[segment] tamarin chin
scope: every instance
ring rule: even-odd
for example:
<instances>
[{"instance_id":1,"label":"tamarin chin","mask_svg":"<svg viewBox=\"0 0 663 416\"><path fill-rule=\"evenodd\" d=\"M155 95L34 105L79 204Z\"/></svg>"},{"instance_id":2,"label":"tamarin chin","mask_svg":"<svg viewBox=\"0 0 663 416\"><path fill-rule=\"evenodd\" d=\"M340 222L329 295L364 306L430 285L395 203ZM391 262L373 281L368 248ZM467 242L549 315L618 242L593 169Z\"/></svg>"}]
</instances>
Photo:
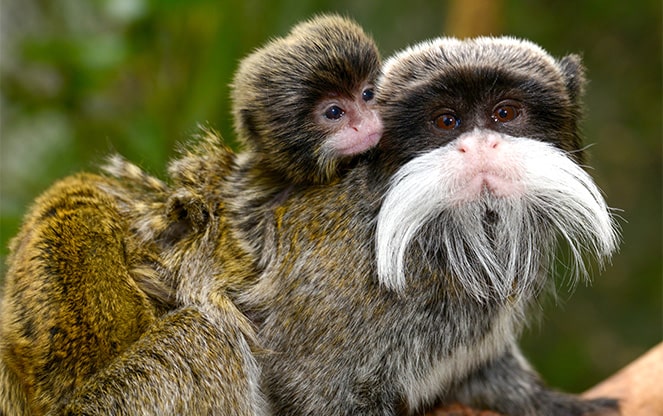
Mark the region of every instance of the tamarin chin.
<instances>
[{"instance_id":1,"label":"tamarin chin","mask_svg":"<svg viewBox=\"0 0 663 416\"><path fill-rule=\"evenodd\" d=\"M379 141L383 129L374 104L373 86L381 65L375 42L348 18L322 15L296 26L285 38L274 40L242 61L233 84L233 103L238 135L247 150L236 156L211 131L169 165L170 184L159 181L118 156L110 158L105 175L82 174L59 181L35 202L12 246L3 297L3 311L0 326L0 414L213 414L258 415L270 413L260 386L257 357L262 351L255 336L255 325L238 309L235 298L256 280L257 271L253 248L258 244L240 230L257 217L232 216L239 201L261 199L252 209L267 210L294 187L319 186L336 180ZM226 202L225 195L236 195L230 176L254 182L254 190Z\"/></svg>"}]
</instances>

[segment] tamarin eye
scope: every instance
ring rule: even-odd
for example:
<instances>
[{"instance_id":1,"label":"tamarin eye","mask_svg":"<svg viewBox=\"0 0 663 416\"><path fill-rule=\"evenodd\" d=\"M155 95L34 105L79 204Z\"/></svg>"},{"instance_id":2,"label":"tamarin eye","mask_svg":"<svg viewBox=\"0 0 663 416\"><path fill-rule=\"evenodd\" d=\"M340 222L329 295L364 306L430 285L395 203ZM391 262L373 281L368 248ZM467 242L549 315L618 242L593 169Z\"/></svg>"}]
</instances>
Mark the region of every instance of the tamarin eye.
<instances>
[{"instance_id":1,"label":"tamarin eye","mask_svg":"<svg viewBox=\"0 0 663 416\"><path fill-rule=\"evenodd\" d=\"M438 129L447 130L452 130L456 128L460 125L461 121L456 115L450 113L446 113L438 116L433 121L435 125Z\"/></svg>"},{"instance_id":2,"label":"tamarin eye","mask_svg":"<svg viewBox=\"0 0 663 416\"><path fill-rule=\"evenodd\" d=\"M324 116L328 119L333 120L337 120L341 118L345 113L343 109L336 105L331 105L333 106L328 107L324 114Z\"/></svg>"},{"instance_id":3,"label":"tamarin eye","mask_svg":"<svg viewBox=\"0 0 663 416\"><path fill-rule=\"evenodd\" d=\"M373 99L374 97L374 90L371 88L367 89L362 92L362 99L365 101L369 101Z\"/></svg>"},{"instance_id":4,"label":"tamarin eye","mask_svg":"<svg viewBox=\"0 0 663 416\"><path fill-rule=\"evenodd\" d=\"M513 120L520 115L520 107L514 104L509 103L507 104L501 103L493 110L492 119L496 122L505 123Z\"/></svg>"}]
</instances>

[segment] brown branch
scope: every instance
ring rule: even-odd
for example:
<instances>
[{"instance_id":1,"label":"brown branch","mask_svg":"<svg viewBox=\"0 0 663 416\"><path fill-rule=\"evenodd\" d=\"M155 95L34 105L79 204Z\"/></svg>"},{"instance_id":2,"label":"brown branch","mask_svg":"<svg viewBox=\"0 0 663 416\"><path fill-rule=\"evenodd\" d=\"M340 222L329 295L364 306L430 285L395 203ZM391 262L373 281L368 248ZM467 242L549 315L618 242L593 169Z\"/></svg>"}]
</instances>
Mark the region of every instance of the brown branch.
<instances>
[{"instance_id":1,"label":"brown branch","mask_svg":"<svg viewBox=\"0 0 663 416\"><path fill-rule=\"evenodd\" d=\"M425 414L425 416L500 416L502 415L495 412L484 410L479 410L473 409L464 405L458 404L452 404L454 405L441 407Z\"/></svg>"},{"instance_id":2,"label":"brown branch","mask_svg":"<svg viewBox=\"0 0 663 416\"><path fill-rule=\"evenodd\" d=\"M613 397L620 400L620 406L623 416L640 416L663 415L663 343L660 343L642 356L609 378L583 394L585 398L608 397Z\"/></svg>"}]
</instances>

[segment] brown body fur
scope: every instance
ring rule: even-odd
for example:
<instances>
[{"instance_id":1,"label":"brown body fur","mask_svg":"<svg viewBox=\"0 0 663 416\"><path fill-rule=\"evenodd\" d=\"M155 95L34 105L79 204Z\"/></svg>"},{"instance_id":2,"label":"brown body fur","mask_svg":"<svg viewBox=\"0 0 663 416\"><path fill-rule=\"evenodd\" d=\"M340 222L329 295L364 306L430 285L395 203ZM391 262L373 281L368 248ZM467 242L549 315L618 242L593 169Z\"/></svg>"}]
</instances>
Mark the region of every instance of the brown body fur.
<instances>
[{"instance_id":1,"label":"brown body fur","mask_svg":"<svg viewBox=\"0 0 663 416\"><path fill-rule=\"evenodd\" d=\"M111 180L92 175L78 175L59 182L39 199L28 216L20 234L13 240L5 290L7 295L3 305L2 340L6 365L18 374L30 400L32 413L39 414L58 404L57 400L68 397L80 381L102 368L137 339L153 323L160 312L139 288L132 274L132 269L145 261L133 240L121 238L129 233L121 218L117 203L98 189L99 185L111 186Z\"/></svg>"}]
</instances>

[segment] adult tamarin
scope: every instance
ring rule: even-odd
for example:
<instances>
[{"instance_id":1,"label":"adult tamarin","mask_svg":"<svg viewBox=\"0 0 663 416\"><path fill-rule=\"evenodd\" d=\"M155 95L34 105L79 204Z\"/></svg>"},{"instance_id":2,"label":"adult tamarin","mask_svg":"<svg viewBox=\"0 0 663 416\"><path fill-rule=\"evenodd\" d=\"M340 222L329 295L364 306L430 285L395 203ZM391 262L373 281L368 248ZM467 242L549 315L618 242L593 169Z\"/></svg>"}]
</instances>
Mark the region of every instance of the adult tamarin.
<instances>
[{"instance_id":1,"label":"adult tamarin","mask_svg":"<svg viewBox=\"0 0 663 416\"><path fill-rule=\"evenodd\" d=\"M377 151L358 161L350 171L330 185L292 190L260 219L244 223L246 235L262 235L264 243L256 251L263 269L256 285L240 297L261 324L257 336L269 354L261 355L262 385L276 414L376 415L411 414L434 403L456 401L513 415L578 415L616 408L612 400L585 401L547 388L520 353L516 340L528 317L528 309L547 285L557 240L567 241L578 276L585 276L587 256L603 264L616 249L618 237L608 208L595 184L581 166L582 155L578 128L585 77L579 57L572 55L556 60L535 44L510 38L481 38L465 41L441 38L408 48L387 60L378 84L377 98L385 129Z\"/></svg>"},{"instance_id":2,"label":"adult tamarin","mask_svg":"<svg viewBox=\"0 0 663 416\"><path fill-rule=\"evenodd\" d=\"M227 176L264 169L267 173L257 187L267 203L293 186L313 185L335 180L351 165L353 157L375 146L383 129L373 107L372 85L379 71L380 59L374 43L355 23L337 16L322 16L296 26L286 38L274 41L250 56L240 67L233 86L238 133L248 147L237 166L235 156L211 135L170 165L171 185L166 185L119 158L114 158L107 169L112 177L84 174L62 180L38 199L28 215L18 236L13 240L5 284L1 328L0 413L148 414L265 414L267 409L258 388L258 370L254 355L256 344L252 324L237 309L232 299L254 280L253 258L243 249L253 244L237 238L227 220L227 206L221 195L232 190L223 185Z\"/></svg>"}]
</instances>

